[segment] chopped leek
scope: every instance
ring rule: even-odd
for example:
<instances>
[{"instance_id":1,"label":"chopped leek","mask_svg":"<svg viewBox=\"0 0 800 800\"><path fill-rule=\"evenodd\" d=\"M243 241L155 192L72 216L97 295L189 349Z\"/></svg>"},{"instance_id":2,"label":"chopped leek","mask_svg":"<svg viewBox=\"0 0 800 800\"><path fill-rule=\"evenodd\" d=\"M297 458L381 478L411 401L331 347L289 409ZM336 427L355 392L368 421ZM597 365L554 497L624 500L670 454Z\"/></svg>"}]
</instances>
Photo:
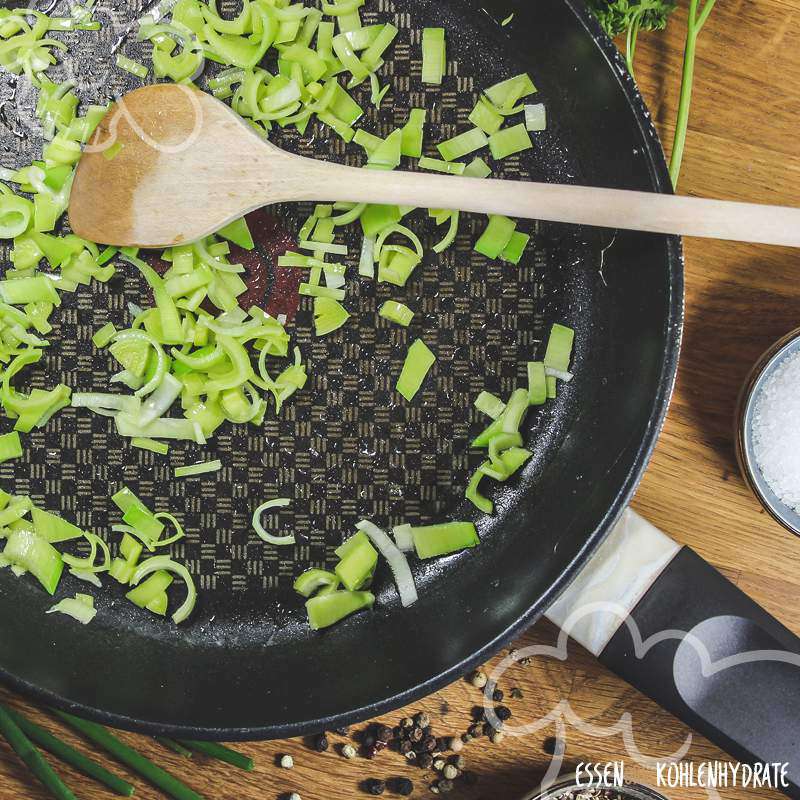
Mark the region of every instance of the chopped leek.
<instances>
[{"instance_id":1,"label":"chopped leek","mask_svg":"<svg viewBox=\"0 0 800 800\"><path fill-rule=\"evenodd\" d=\"M495 159L500 160L533 147L529 134L524 124L520 124L500 130L489 137L489 145L492 155Z\"/></svg>"},{"instance_id":2,"label":"chopped leek","mask_svg":"<svg viewBox=\"0 0 800 800\"><path fill-rule=\"evenodd\" d=\"M104 325L93 334L92 341L95 347L100 348L107 346L111 341L117 332L117 328L110 322Z\"/></svg>"},{"instance_id":3,"label":"chopped leek","mask_svg":"<svg viewBox=\"0 0 800 800\"><path fill-rule=\"evenodd\" d=\"M191 574L185 566L172 560L167 556L152 556L137 567L131 579L131 584L135 586L140 583L142 579L155 572L162 570L174 573L184 581L187 593L185 601L171 617L177 625L186 620L194 609L197 597L195 585Z\"/></svg>"},{"instance_id":4,"label":"chopped leek","mask_svg":"<svg viewBox=\"0 0 800 800\"><path fill-rule=\"evenodd\" d=\"M430 84L441 84L446 70L446 45L444 28L424 28L422 35L422 54L423 58L422 73L422 82Z\"/></svg>"},{"instance_id":5,"label":"chopped leek","mask_svg":"<svg viewBox=\"0 0 800 800\"><path fill-rule=\"evenodd\" d=\"M530 78L526 73L523 73L494 85L486 90L486 97L498 108L506 112L515 107L519 100L537 91Z\"/></svg>"},{"instance_id":6,"label":"chopped leek","mask_svg":"<svg viewBox=\"0 0 800 800\"><path fill-rule=\"evenodd\" d=\"M544 360L544 367L568 373L572 354L574 338L574 329L557 323L552 326Z\"/></svg>"},{"instance_id":7,"label":"chopped leek","mask_svg":"<svg viewBox=\"0 0 800 800\"><path fill-rule=\"evenodd\" d=\"M350 591L361 589L371 578L377 563L378 554L365 533L360 530L335 551L341 559L335 568L335 573L345 587Z\"/></svg>"},{"instance_id":8,"label":"chopped leek","mask_svg":"<svg viewBox=\"0 0 800 800\"><path fill-rule=\"evenodd\" d=\"M131 446L163 455L167 454L169 450L169 446L165 443L158 442L152 439L141 437L133 437L131 440Z\"/></svg>"},{"instance_id":9,"label":"chopped leek","mask_svg":"<svg viewBox=\"0 0 800 800\"><path fill-rule=\"evenodd\" d=\"M485 514L492 514L494 509L493 502L480 493L479 485L484 475L479 469L472 476L465 492L466 499L473 503L473 505Z\"/></svg>"},{"instance_id":10,"label":"chopped leek","mask_svg":"<svg viewBox=\"0 0 800 800\"><path fill-rule=\"evenodd\" d=\"M59 516L40 509L34 506L31 510L32 523L37 534L49 543L54 544L72 540L84 537L84 531Z\"/></svg>"},{"instance_id":11,"label":"chopped leek","mask_svg":"<svg viewBox=\"0 0 800 800\"><path fill-rule=\"evenodd\" d=\"M507 217L500 215L491 215L485 230L474 246L474 250L492 259L498 258L508 245L515 230L517 224Z\"/></svg>"},{"instance_id":12,"label":"chopped leek","mask_svg":"<svg viewBox=\"0 0 800 800\"><path fill-rule=\"evenodd\" d=\"M473 110L467 119L474 125L485 133L490 135L499 131L503 124L505 118L494 107L491 103L487 102L484 98L479 98Z\"/></svg>"},{"instance_id":13,"label":"chopped leek","mask_svg":"<svg viewBox=\"0 0 800 800\"><path fill-rule=\"evenodd\" d=\"M384 318L396 323L407 328L414 316L414 312L407 306L401 303L394 301L385 301L379 309L379 315Z\"/></svg>"},{"instance_id":14,"label":"chopped leek","mask_svg":"<svg viewBox=\"0 0 800 800\"><path fill-rule=\"evenodd\" d=\"M483 178L488 177L491 173L491 169L482 158L476 157L466 167L463 174L468 177Z\"/></svg>"},{"instance_id":15,"label":"chopped leek","mask_svg":"<svg viewBox=\"0 0 800 800\"><path fill-rule=\"evenodd\" d=\"M490 392L482 391L474 401L474 407L494 420L496 420L506 408L506 404L499 398Z\"/></svg>"},{"instance_id":16,"label":"chopped leek","mask_svg":"<svg viewBox=\"0 0 800 800\"><path fill-rule=\"evenodd\" d=\"M473 152L487 145L489 141L483 131L477 127L437 144L437 148L442 157L445 161L449 162Z\"/></svg>"},{"instance_id":17,"label":"chopped leek","mask_svg":"<svg viewBox=\"0 0 800 800\"><path fill-rule=\"evenodd\" d=\"M542 405L546 402L547 396L547 389L545 369L544 363L539 361L533 361L527 363L529 405Z\"/></svg>"},{"instance_id":18,"label":"chopped leek","mask_svg":"<svg viewBox=\"0 0 800 800\"><path fill-rule=\"evenodd\" d=\"M410 347L397 383L397 390L406 400L411 401L421 387L429 371L437 359L421 339L416 339Z\"/></svg>"},{"instance_id":19,"label":"chopped leek","mask_svg":"<svg viewBox=\"0 0 800 800\"><path fill-rule=\"evenodd\" d=\"M191 465L175 468L175 478L188 477L219 471L222 467L222 463L219 459L206 462L202 462Z\"/></svg>"},{"instance_id":20,"label":"chopped leek","mask_svg":"<svg viewBox=\"0 0 800 800\"><path fill-rule=\"evenodd\" d=\"M546 110L544 104L525 105L525 125L527 130L535 132L546 130Z\"/></svg>"},{"instance_id":21,"label":"chopped leek","mask_svg":"<svg viewBox=\"0 0 800 800\"><path fill-rule=\"evenodd\" d=\"M63 569L64 563L61 556L55 548L42 537L30 530L20 529L9 534L2 556L8 563L23 569L35 576L50 595L54 594L58 585Z\"/></svg>"},{"instance_id":22,"label":"chopped leek","mask_svg":"<svg viewBox=\"0 0 800 800\"><path fill-rule=\"evenodd\" d=\"M91 595L77 593L74 598L65 598L50 608L45 613L49 614L58 612L69 616L84 625L88 624L93 620L97 613L94 607L94 600Z\"/></svg>"},{"instance_id":23,"label":"chopped leek","mask_svg":"<svg viewBox=\"0 0 800 800\"><path fill-rule=\"evenodd\" d=\"M130 73L143 80L146 79L149 71L146 66L136 61L118 53L116 57L116 65L121 69Z\"/></svg>"},{"instance_id":24,"label":"chopped leek","mask_svg":"<svg viewBox=\"0 0 800 800\"><path fill-rule=\"evenodd\" d=\"M18 458L22 455L22 448L19 434L16 430L0 436L0 464L10 460Z\"/></svg>"},{"instance_id":25,"label":"chopped leek","mask_svg":"<svg viewBox=\"0 0 800 800\"><path fill-rule=\"evenodd\" d=\"M418 162L419 168L433 171L442 172L448 174L461 175L465 172L466 165L460 162L444 161L427 157L421 157Z\"/></svg>"},{"instance_id":26,"label":"chopped leek","mask_svg":"<svg viewBox=\"0 0 800 800\"><path fill-rule=\"evenodd\" d=\"M317 336L322 336L327 335L342 327L351 315L342 307L340 303L333 299L324 297L315 297L314 302L314 320L315 332Z\"/></svg>"},{"instance_id":27,"label":"chopped leek","mask_svg":"<svg viewBox=\"0 0 800 800\"><path fill-rule=\"evenodd\" d=\"M278 546L291 545L295 543L295 536L292 534L284 536L276 536L266 531L261 523L261 517L264 512L276 508L283 508L290 505L291 500L284 498L277 498L266 502L257 507L253 514L252 525L258 536L265 542Z\"/></svg>"},{"instance_id":28,"label":"chopped leek","mask_svg":"<svg viewBox=\"0 0 800 800\"><path fill-rule=\"evenodd\" d=\"M306 604L310 627L314 630L319 630L333 625L349 615L364 609L371 609L375 600L374 595L366 591L335 591L325 594L320 594L308 600Z\"/></svg>"},{"instance_id":29,"label":"chopped leek","mask_svg":"<svg viewBox=\"0 0 800 800\"><path fill-rule=\"evenodd\" d=\"M508 243L500 255L501 260L516 265L521 261L525 249L530 239L530 235L524 233L519 231L514 231L511 236Z\"/></svg>"},{"instance_id":30,"label":"chopped leek","mask_svg":"<svg viewBox=\"0 0 800 800\"><path fill-rule=\"evenodd\" d=\"M401 129L402 133L401 142L401 155L419 159L422 155L424 127L428 112L424 109L412 108L409 113L409 117L405 126Z\"/></svg>"},{"instance_id":31,"label":"chopped leek","mask_svg":"<svg viewBox=\"0 0 800 800\"><path fill-rule=\"evenodd\" d=\"M422 559L445 555L468 548L476 547L480 542L474 524L470 522L452 522L419 527L412 527L411 532L417 556Z\"/></svg>"},{"instance_id":32,"label":"chopped leek","mask_svg":"<svg viewBox=\"0 0 800 800\"><path fill-rule=\"evenodd\" d=\"M294 582L293 586L294 590L306 598L310 597L319 590L325 588L330 587L334 590L340 583L339 578L333 573L319 569L309 569L301 574Z\"/></svg>"}]
</instances>

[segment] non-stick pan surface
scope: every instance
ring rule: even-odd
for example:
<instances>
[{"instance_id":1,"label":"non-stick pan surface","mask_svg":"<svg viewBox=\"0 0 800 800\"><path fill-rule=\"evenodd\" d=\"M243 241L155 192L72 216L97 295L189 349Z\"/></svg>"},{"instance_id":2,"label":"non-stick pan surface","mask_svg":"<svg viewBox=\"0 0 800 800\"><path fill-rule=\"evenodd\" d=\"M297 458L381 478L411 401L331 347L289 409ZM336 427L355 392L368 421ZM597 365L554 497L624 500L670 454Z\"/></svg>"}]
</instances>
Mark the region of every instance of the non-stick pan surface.
<instances>
[{"instance_id":1,"label":"non-stick pan surface","mask_svg":"<svg viewBox=\"0 0 800 800\"><path fill-rule=\"evenodd\" d=\"M339 334L323 339L312 338L309 307L302 306L292 332L310 365L311 381L283 412L260 427L225 426L206 449L176 446L166 458L128 448L105 419L69 408L27 438L26 459L0 466L0 483L85 527L106 531L115 520L107 497L124 482L153 506L182 516L189 536L174 551L195 574L201 599L190 622L178 628L130 605L112 580L95 593L99 616L86 628L44 611L53 602L31 581L0 570L0 670L5 681L39 699L115 725L146 731L225 739L282 737L368 717L434 690L493 652L536 617L567 583L629 499L655 441L669 398L676 366L682 311L682 259L677 239L620 232L601 259L612 234L557 225L528 226L534 242L519 267L488 262L470 249L484 220L466 216L455 247L439 258L430 254L404 290L353 278L347 296L353 319ZM365 21L392 20L401 30L389 68L393 87L379 113L371 107L363 126L382 135L405 121L408 107L429 108L428 146L464 128L479 89L524 70L530 72L548 109L548 126L532 152L495 165L498 175L668 192L668 176L650 118L611 45L576 0L475 1L378 0L367 5ZM457 518L476 519L483 544L474 551L414 567L421 601L403 610L384 565L376 574L377 607L323 633L311 633L290 582L304 567L331 564L334 549L363 516L383 525ZM535 454L522 475L497 489L495 517L476 516L462 498L468 475L481 458L467 446L484 423L471 404L483 387L503 395L525 382L525 361L542 355L543 340L555 320L577 329L575 377L546 408L531 410L525 434ZM127 301L142 301L142 286L124 269L106 286L95 284L64 300L44 369L30 377L35 386L62 380L78 390L105 389L114 366L91 346L90 334L108 320L125 325ZM101 4L104 32L76 36L65 67L90 103L133 87L118 70L109 69L109 51L122 25L140 12L138 3ZM15 92L3 76L2 161L27 163L40 152L41 142L27 124L33 97L21 80ZM439 356L434 374L415 402L396 404L392 390L407 344L421 335ZM298 533L297 547L273 548L258 542L249 527L253 507L278 495L294 499L279 524ZM450 68L441 90L420 84L420 30L429 24L447 27ZM345 159L343 143L314 126L304 138L287 133L276 140L295 152ZM376 306L389 297L404 299L420 311L407 332L376 317ZM174 464L221 457L224 471L198 480L173 480ZM291 231L309 209L279 208ZM66 576L63 593L87 589ZM414 227L429 225L423 212L416 212ZM514 11L510 26L497 23ZM442 234L427 227L432 242Z\"/></svg>"}]
</instances>

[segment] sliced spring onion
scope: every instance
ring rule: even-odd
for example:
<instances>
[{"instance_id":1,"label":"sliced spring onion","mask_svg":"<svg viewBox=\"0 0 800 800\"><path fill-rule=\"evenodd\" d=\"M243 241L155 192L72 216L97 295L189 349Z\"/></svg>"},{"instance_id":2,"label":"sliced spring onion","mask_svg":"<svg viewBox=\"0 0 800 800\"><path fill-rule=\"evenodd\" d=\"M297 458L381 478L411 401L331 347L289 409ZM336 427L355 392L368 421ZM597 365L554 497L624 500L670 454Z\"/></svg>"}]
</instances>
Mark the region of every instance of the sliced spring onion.
<instances>
[{"instance_id":1,"label":"sliced spring onion","mask_svg":"<svg viewBox=\"0 0 800 800\"><path fill-rule=\"evenodd\" d=\"M466 165L460 162L444 161L427 157L423 157L419 159L418 164L421 169L457 175L461 175L465 172Z\"/></svg>"},{"instance_id":2,"label":"sliced spring onion","mask_svg":"<svg viewBox=\"0 0 800 800\"><path fill-rule=\"evenodd\" d=\"M222 467L222 463L219 459L206 462L202 462L191 465L175 468L175 478L195 476L211 472L219 471Z\"/></svg>"},{"instance_id":3,"label":"sliced spring onion","mask_svg":"<svg viewBox=\"0 0 800 800\"><path fill-rule=\"evenodd\" d=\"M375 596L366 591L335 591L325 594L319 594L305 602L310 626L314 630L319 630L331 626L346 617L360 610L373 608Z\"/></svg>"},{"instance_id":4,"label":"sliced spring onion","mask_svg":"<svg viewBox=\"0 0 800 800\"><path fill-rule=\"evenodd\" d=\"M301 574L295 581L293 585L294 590L306 598L310 597L321 589L330 587L333 591L340 583L339 578L333 573L319 569L309 569Z\"/></svg>"},{"instance_id":5,"label":"sliced spring onion","mask_svg":"<svg viewBox=\"0 0 800 800\"><path fill-rule=\"evenodd\" d=\"M131 441L131 445L137 448L146 450L163 455L167 454L169 450L169 446L165 443L160 442L144 437L133 437Z\"/></svg>"},{"instance_id":6,"label":"sliced spring onion","mask_svg":"<svg viewBox=\"0 0 800 800\"><path fill-rule=\"evenodd\" d=\"M408 607L417 601L418 596L412 573L405 555L384 531L369 521L363 520L356 524L357 529L365 533L388 563L395 580L403 607Z\"/></svg>"},{"instance_id":7,"label":"sliced spring onion","mask_svg":"<svg viewBox=\"0 0 800 800\"><path fill-rule=\"evenodd\" d=\"M521 388L513 390L505 409L498 421L501 421L501 429L503 433L510 434L517 434L529 407L528 391Z\"/></svg>"},{"instance_id":8,"label":"sliced spring onion","mask_svg":"<svg viewBox=\"0 0 800 800\"><path fill-rule=\"evenodd\" d=\"M516 223L507 217L500 215L490 215L487 226L483 233L474 246L474 250L492 259L498 258L503 251L507 247L516 228Z\"/></svg>"},{"instance_id":9,"label":"sliced spring onion","mask_svg":"<svg viewBox=\"0 0 800 800\"><path fill-rule=\"evenodd\" d=\"M299 293L306 296L328 298L339 301L346 299L344 290L312 285L308 283L301 283L299 287Z\"/></svg>"},{"instance_id":10,"label":"sliced spring onion","mask_svg":"<svg viewBox=\"0 0 800 800\"><path fill-rule=\"evenodd\" d=\"M545 368L544 363L539 361L533 361L527 363L529 405L542 405L546 402L547 396L547 390Z\"/></svg>"},{"instance_id":11,"label":"sliced spring onion","mask_svg":"<svg viewBox=\"0 0 800 800\"><path fill-rule=\"evenodd\" d=\"M442 252L452 245L456 238L458 232L458 228L460 217L460 211L451 211L449 217L449 223L448 230L442 239L438 243L433 246L433 251L438 254Z\"/></svg>"},{"instance_id":12,"label":"sliced spring onion","mask_svg":"<svg viewBox=\"0 0 800 800\"><path fill-rule=\"evenodd\" d=\"M407 401L411 401L421 387L429 371L435 362L436 357L421 339L416 339L410 347L397 383L397 390Z\"/></svg>"},{"instance_id":13,"label":"sliced spring onion","mask_svg":"<svg viewBox=\"0 0 800 800\"><path fill-rule=\"evenodd\" d=\"M413 527L411 531L417 556L422 559L445 555L468 548L476 547L480 542L474 524L470 522L451 522L427 526Z\"/></svg>"},{"instance_id":14,"label":"sliced spring onion","mask_svg":"<svg viewBox=\"0 0 800 800\"><path fill-rule=\"evenodd\" d=\"M379 310L379 315L384 318L403 326L408 327L414 316L414 312L407 306L399 302L390 300L383 303Z\"/></svg>"},{"instance_id":15,"label":"sliced spring onion","mask_svg":"<svg viewBox=\"0 0 800 800\"><path fill-rule=\"evenodd\" d=\"M65 598L50 608L45 613L49 614L58 612L71 617L82 624L85 625L91 622L97 614L92 596L78 593L74 598Z\"/></svg>"},{"instance_id":16,"label":"sliced spring onion","mask_svg":"<svg viewBox=\"0 0 800 800\"><path fill-rule=\"evenodd\" d=\"M446 45L444 28L424 28L422 35L422 54L423 58L422 71L422 83L441 85L446 69Z\"/></svg>"},{"instance_id":17,"label":"sliced spring onion","mask_svg":"<svg viewBox=\"0 0 800 800\"><path fill-rule=\"evenodd\" d=\"M500 130L489 137L489 145L492 155L495 159L500 160L533 147L529 134L524 124L520 124Z\"/></svg>"},{"instance_id":18,"label":"sliced spring onion","mask_svg":"<svg viewBox=\"0 0 800 800\"><path fill-rule=\"evenodd\" d=\"M18 458L22 455L22 448L19 434L16 430L0 436L0 464L10 460Z\"/></svg>"},{"instance_id":19,"label":"sliced spring onion","mask_svg":"<svg viewBox=\"0 0 800 800\"><path fill-rule=\"evenodd\" d=\"M167 588L172 584L174 580L171 574L164 570L159 570L152 573L148 578L126 594L126 598L136 605L141 608L147 608L154 600L158 599L165 594Z\"/></svg>"},{"instance_id":20,"label":"sliced spring onion","mask_svg":"<svg viewBox=\"0 0 800 800\"><path fill-rule=\"evenodd\" d=\"M142 579L159 570L163 570L174 573L183 580L186 586L187 594L185 601L171 617L177 625L186 620L195 607L197 597L195 585L191 574L185 566L173 560L167 556L162 555L149 558L137 567L130 581L135 587Z\"/></svg>"},{"instance_id":21,"label":"sliced spring onion","mask_svg":"<svg viewBox=\"0 0 800 800\"><path fill-rule=\"evenodd\" d=\"M266 531L261 524L261 517L264 512L276 508L283 508L290 505L291 500L284 498L278 498L261 504L255 511L252 520L252 525L257 534L263 541L276 546L291 545L295 543L295 537L293 534L284 536L276 536Z\"/></svg>"},{"instance_id":22,"label":"sliced spring onion","mask_svg":"<svg viewBox=\"0 0 800 800\"><path fill-rule=\"evenodd\" d=\"M450 162L469 154L487 145L489 141L483 131L479 128L475 127L441 143L437 144L437 148L440 154L445 161Z\"/></svg>"}]
</instances>

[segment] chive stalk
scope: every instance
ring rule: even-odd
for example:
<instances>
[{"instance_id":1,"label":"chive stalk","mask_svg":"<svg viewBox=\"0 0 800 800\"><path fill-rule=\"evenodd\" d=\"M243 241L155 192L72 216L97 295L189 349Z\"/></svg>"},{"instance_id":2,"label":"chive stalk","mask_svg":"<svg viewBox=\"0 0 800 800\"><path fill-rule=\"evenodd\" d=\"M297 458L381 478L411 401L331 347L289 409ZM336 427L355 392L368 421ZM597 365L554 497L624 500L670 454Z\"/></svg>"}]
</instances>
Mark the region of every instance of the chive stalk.
<instances>
[{"instance_id":1,"label":"chive stalk","mask_svg":"<svg viewBox=\"0 0 800 800\"><path fill-rule=\"evenodd\" d=\"M93 779L119 795L129 797L134 794L135 787L58 738L42 727L10 708L2 706L6 713L27 737L33 742L63 762L71 766L84 775Z\"/></svg>"},{"instance_id":2,"label":"chive stalk","mask_svg":"<svg viewBox=\"0 0 800 800\"><path fill-rule=\"evenodd\" d=\"M140 775L175 800L204 800L202 796L188 787L176 778L127 745L99 724L79 718L62 711L54 710L56 716L97 746Z\"/></svg>"},{"instance_id":3,"label":"chive stalk","mask_svg":"<svg viewBox=\"0 0 800 800\"><path fill-rule=\"evenodd\" d=\"M179 742L166 737L155 736L155 740L164 747L186 758L193 758L193 752Z\"/></svg>"},{"instance_id":4,"label":"chive stalk","mask_svg":"<svg viewBox=\"0 0 800 800\"><path fill-rule=\"evenodd\" d=\"M0 706L0 733L3 737L35 776L56 800L76 800L75 795L67 788L58 775L35 747L8 713L4 706Z\"/></svg>"},{"instance_id":5,"label":"chive stalk","mask_svg":"<svg viewBox=\"0 0 800 800\"><path fill-rule=\"evenodd\" d=\"M254 768L254 761L251 757L214 742L210 742L191 740L179 740L178 743L189 749L203 754L209 757L229 764L246 771L252 771Z\"/></svg>"}]
</instances>

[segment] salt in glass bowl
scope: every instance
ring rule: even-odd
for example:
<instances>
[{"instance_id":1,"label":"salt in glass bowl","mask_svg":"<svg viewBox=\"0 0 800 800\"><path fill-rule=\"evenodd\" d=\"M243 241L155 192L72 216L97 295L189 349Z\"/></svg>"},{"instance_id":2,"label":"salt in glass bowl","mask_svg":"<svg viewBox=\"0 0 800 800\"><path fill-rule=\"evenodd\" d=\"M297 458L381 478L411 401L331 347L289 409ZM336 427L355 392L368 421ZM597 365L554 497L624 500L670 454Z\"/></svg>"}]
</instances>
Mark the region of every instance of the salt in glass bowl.
<instances>
[{"instance_id":1,"label":"salt in glass bowl","mask_svg":"<svg viewBox=\"0 0 800 800\"><path fill-rule=\"evenodd\" d=\"M771 346L758 360L750 372L739 395L736 414L736 454L740 469L747 484L767 512L784 527L796 535L800 535L800 513L780 500L767 483L760 469L755 456L753 436L753 419L756 400L762 387L786 358L800 350L800 327L787 334Z\"/></svg>"}]
</instances>

